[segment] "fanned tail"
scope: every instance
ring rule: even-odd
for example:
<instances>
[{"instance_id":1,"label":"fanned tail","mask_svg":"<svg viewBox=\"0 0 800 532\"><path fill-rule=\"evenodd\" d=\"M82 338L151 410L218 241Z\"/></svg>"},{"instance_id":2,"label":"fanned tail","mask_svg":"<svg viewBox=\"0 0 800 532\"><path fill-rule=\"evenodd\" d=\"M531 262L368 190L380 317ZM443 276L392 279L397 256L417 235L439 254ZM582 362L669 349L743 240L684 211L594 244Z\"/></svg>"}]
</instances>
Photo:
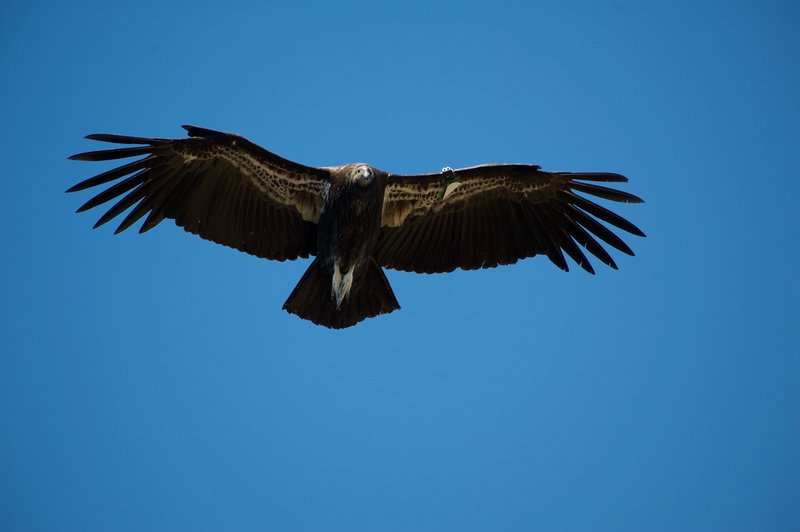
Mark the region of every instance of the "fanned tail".
<instances>
[{"instance_id":1,"label":"fanned tail","mask_svg":"<svg viewBox=\"0 0 800 532\"><path fill-rule=\"evenodd\" d=\"M319 258L315 258L283 306L284 310L316 324L336 329L340 329L352 326L367 318L389 313L400 308L388 280L379 265L371 258L363 269L357 272L349 296L338 309L331 295L332 279L331 273L322 268Z\"/></svg>"}]
</instances>

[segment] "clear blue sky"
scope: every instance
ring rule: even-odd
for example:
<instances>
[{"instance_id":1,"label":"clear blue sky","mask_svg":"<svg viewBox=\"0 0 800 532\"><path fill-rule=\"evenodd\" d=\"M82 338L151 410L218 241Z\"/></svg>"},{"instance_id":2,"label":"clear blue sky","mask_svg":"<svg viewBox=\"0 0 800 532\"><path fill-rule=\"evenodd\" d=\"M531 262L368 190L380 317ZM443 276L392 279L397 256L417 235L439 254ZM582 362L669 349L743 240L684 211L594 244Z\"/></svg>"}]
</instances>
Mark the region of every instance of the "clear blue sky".
<instances>
[{"instance_id":1,"label":"clear blue sky","mask_svg":"<svg viewBox=\"0 0 800 532\"><path fill-rule=\"evenodd\" d=\"M0 360L0 529L24 531L305 530L800 530L800 361L797 205L800 177L800 10L796 2L619 2L443 4L409 3L279 6L213 3L11 3L0 8L0 144L3 154L2 354ZM429 276L387 272L403 310L340 332L319 328L280 310L309 262L267 262L198 239L166 222L149 233L112 236L113 227L90 230L99 213L73 214L90 195L62 192L103 165L66 161L67 155L97 147L81 136L95 132L181 137L183 123L234 131L288 158L316 166L361 161L401 174L498 161L537 163L548 170L619 171L632 179L625 188L648 202L617 208L649 235L629 239L637 257L613 254L621 269L563 273L541 256L495 270Z\"/></svg>"}]
</instances>

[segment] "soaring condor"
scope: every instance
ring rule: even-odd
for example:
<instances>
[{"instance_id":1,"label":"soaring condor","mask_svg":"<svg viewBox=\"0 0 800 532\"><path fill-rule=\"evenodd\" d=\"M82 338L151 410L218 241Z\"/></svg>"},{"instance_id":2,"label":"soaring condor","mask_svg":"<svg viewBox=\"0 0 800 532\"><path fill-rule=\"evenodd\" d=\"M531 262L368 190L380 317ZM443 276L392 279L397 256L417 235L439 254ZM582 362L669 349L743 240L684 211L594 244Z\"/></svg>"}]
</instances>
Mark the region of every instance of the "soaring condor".
<instances>
[{"instance_id":1,"label":"soaring condor","mask_svg":"<svg viewBox=\"0 0 800 532\"><path fill-rule=\"evenodd\" d=\"M115 232L120 233L146 215L139 232L145 232L167 218L198 236L259 257L281 261L316 256L282 308L319 325L339 329L400 308L382 267L421 273L433 273L496 267L539 254L546 255L559 269L568 270L564 252L589 273L595 272L580 246L615 270L615 262L596 238L631 256L633 251L601 221L638 236L645 236L635 225L580 194L621 202L638 203L640 198L595 182L627 182L624 176L612 173L543 172L537 165L491 164L421 175L394 175L362 163L316 168L295 163L261 148L241 136L187 125L188 139L145 138L107 134L88 135L87 139L120 144L126 147L81 153L69 158L79 160L102 161L144 156L72 186L67 193L113 183L79 208L78 213L118 199L93 227L97 228L131 208Z\"/></svg>"}]
</instances>

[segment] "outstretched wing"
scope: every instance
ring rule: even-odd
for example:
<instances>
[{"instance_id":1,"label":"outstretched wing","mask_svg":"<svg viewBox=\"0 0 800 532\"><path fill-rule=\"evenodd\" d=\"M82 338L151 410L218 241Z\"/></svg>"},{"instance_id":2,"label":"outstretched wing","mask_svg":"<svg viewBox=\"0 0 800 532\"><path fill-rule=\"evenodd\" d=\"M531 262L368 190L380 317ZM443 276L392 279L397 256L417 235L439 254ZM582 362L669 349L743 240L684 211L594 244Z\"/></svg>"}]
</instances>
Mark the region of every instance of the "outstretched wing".
<instances>
[{"instance_id":1,"label":"outstretched wing","mask_svg":"<svg viewBox=\"0 0 800 532\"><path fill-rule=\"evenodd\" d=\"M620 216L585 198L580 193L620 202L643 202L639 197L591 182L627 182L624 176L611 173L548 173L533 165L506 164L502 165L484 165L456 170L446 169L437 174L389 177L384 198L381 231L376 254L377 263L390 268L421 273L449 272L457 268L468 269L487 268L514 263L520 259L543 253L562 270L569 270L563 251L589 273L595 272L578 244L609 266L616 269L615 262L595 237L626 254L633 255L631 249L601 221L633 234L644 236L641 230Z\"/></svg>"},{"instance_id":2,"label":"outstretched wing","mask_svg":"<svg viewBox=\"0 0 800 532\"><path fill-rule=\"evenodd\" d=\"M191 126L184 126L191 138L181 139L144 138L105 134L88 135L89 139L127 145L142 145L75 154L70 159L94 161L112 160L138 156L144 157L86 180L70 188L67 193L116 182L82 205L77 212L90 209L112 200L118 200L96 223L96 228L133 207L117 228L117 234L147 215L140 232L148 231L167 217L187 231L218 243L264 258L284 260L316 254L316 226L322 206L324 193L329 184L328 170L304 166L282 158L239 136Z\"/></svg>"}]
</instances>

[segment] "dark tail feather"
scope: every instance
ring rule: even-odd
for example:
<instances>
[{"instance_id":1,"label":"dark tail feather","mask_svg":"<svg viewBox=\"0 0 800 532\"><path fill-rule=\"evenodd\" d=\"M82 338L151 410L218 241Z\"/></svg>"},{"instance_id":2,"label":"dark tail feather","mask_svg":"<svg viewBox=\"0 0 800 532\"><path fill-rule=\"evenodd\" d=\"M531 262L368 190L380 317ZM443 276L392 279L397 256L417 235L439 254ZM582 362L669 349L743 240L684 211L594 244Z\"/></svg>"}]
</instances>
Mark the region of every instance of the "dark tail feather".
<instances>
[{"instance_id":1,"label":"dark tail feather","mask_svg":"<svg viewBox=\"0 0 800 532\"><path fill-rule=\"evenodd\" d=\"M350 327L367 318L389 313L400 308L386 276L374 259L370 259L364 269L355 272L352 288L348 298L342 302L341 307L337 310L335 302L331 296L331 274L321 267L319 259L315 258L283 306L284 310L316 324L336 329Z\"/></svg>"}]
</instances>

